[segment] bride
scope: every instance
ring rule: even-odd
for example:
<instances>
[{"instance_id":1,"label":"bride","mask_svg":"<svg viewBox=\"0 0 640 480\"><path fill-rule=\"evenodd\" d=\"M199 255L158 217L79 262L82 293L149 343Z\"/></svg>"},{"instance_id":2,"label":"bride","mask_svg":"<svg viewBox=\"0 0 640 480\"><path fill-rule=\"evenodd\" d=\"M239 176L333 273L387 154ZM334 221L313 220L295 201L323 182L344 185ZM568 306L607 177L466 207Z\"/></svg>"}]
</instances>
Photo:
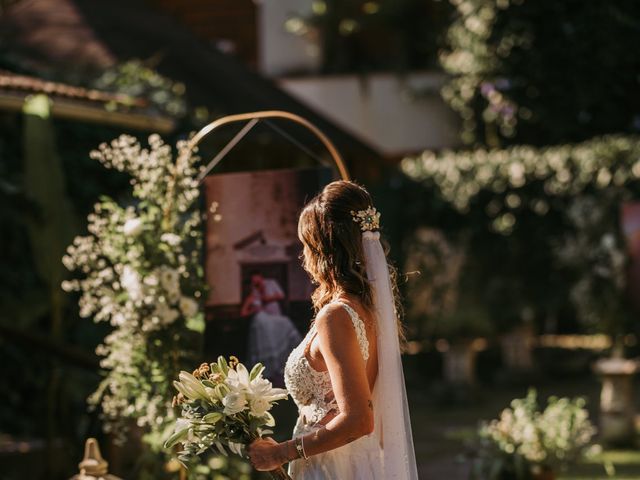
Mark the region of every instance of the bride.
<instances>
[{"instance_id":1,"label":"bride","mask_svg":"<svg viewBox=\"0 0 640 480\"><path fill-rule=\"evenodd\" d=\"M395 306L393 269L391 274L380 240L379 217L366 190L352 182L338 181L327 185L321 193L307 204L300 216L298 231L303 247L303 265L317 286L312 297L316 316L307 335L289 357L285 369L285 380L289 392L300 412L291 440L280 443L271 438L258 439L249 446L248 455L255 468L264 471L273 470L288 462L290 475L296 480L416 480L417 474L400 354L400 332Z\"/></svg>"}]
</instances>

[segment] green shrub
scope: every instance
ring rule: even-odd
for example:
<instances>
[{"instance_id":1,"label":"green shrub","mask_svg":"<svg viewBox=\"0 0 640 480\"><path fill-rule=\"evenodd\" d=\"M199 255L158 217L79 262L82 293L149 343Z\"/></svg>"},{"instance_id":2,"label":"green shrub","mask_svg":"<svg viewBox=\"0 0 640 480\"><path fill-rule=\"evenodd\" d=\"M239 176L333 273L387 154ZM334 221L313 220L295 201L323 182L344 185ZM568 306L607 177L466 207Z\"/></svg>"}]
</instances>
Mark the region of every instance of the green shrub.
<instances>
[{"instance_id":1,"label":"green shrub","mask_svg":"<svg viewBox=\"0 0 640 480\"><path fill-rule=\"evenodd\" d=\"M426 152L418 157L405 159L402 164L404 172L433 191L435 199L443 204L442 209L424 220L434 226L444 227L451 237L464 238L466 263L463 275L480 294L480 302L489 306L494 320L505 326L532 313L542 319L562 316L575 306L580 318L591 328L613 332L621 323L604 317L586 319L581 313L586 311L576 299L575 287L588 275L593 275L599 265L583 254L569 262L562 248L579 237L593 246L605 242L622 245L619 210L621 203L640 195L640 136L618 136L597 137L586 142L549 147L515 146L504 149L462 151ZM599 310L605 313L611 300L620 303L624 286L611 280L604 289L594 282L587 293L579 294L582 299L588 294L602 306ZM599 210L597 225L581 229L579 218L595 215L595 209L579 213L577 218L569 214L590 198ZM613 255L608 265L620 268L621 262ZM573 305L567 301L573 297Z\"/></svg>"},{"instance_id":2,"label":"green shrub","mask_svg":"<svg viewBox=\"0 0 640 480\"><path fill-rule=\"evenodd\" d=\"M549 468L554 470L561 469L589 454L591 440L596 431L589 418L584 399L580 398L575 399L550 397L545 410L539 410L536 390L531 388L524 399L514 399L509 407L502 411L499 418L481 425L479 432L480 443L472 477L479 479L499 479L507 472L517 479L528 479L532 471Z\"/></svg>"},{"instance_id":3,"label":"green shrub","mask_svg":"<svg viewBox=\"0 0 640 480\"><path fill-rule=\"evenodd\" d=\"M596 135L618 132L638 132L640 128L640 92L638 85L640 59L632 46L640 42L640 3L602 0L583 1L527 0L450 0L458 13L447 31L447 48L440 56L441 65L452 76L442 92L445 99L461 116L463 123L462 139L465 143L495 146L517 143L544 144L581 141Z\"/></svg>"}]
</instances>

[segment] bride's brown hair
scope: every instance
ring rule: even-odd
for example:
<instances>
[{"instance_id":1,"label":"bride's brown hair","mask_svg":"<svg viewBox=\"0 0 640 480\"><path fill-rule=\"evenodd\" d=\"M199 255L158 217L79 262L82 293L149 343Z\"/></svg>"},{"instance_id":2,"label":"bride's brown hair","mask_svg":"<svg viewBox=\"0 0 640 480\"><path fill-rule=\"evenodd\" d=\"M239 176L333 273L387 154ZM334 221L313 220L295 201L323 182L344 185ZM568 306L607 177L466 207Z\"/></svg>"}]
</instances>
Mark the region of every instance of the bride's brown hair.
<instances>
[{"instance_id":1,"label":"bride's brown hair","mask_svg":"<svg viewBox=\"0 0 640 480\"><path fill-rule=\"evenodd\" d=\"M367 278L362 241L362 232L358 223L353 220L351 212L356 212L373 206L372 198L365 188L353 182L347 181L336 181L329 184L305 206L301 213L298 225L298 235L305 248L303 256L303 266L317 286L312 295L312 302L316 312L328 303L341 291L359 298L362 306L368 310L372 310L373 306L372 290ZM397 294L395 269L390 267L391 280L394 292L396 307L400 315L400 305ZM387 243L380 237L386 252L388 251Z\"/></svg>"}]
</instances>

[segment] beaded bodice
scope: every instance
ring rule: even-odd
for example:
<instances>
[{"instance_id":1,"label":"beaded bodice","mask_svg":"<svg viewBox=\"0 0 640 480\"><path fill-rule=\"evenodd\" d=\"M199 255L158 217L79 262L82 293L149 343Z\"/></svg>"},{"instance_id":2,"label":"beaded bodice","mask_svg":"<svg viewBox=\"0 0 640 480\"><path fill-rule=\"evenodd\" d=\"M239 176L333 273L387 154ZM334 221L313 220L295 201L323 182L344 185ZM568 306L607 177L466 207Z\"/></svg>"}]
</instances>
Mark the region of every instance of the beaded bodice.
<instances>
[{"instance_id":1,"label":"beaded bodice","mask_svg":"<svg viewBox=\"0 0 640 480\"><path fill-rule=\"evenodd\" d=\"M317 333L314 322L302 341L291 353L286 363L284 374L287 389L299 409L300 415L304 417L306 424L312 424L318 422L337 406L333 395L330 377L328 371L318 371L311 367L306 357L306 353L310 343ZM337 302L345 309L351 318L356 334L359 346L365 362L369 359L369 344L366 334L365 324L355 310L345 303Z\"/></svg>"}]
</instances>

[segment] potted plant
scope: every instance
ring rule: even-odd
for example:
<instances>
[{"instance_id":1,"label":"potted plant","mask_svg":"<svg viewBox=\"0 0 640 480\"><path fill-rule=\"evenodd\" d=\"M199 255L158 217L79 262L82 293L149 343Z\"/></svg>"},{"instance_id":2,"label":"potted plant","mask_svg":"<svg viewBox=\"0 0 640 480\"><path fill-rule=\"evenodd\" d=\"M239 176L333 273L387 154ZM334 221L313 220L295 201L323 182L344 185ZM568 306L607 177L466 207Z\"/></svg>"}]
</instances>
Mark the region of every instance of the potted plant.
<instances>
[{"instance_id":1,"label":"potted plant","mask_svg":"<svg viewBox=\"0 0 640 480\"><path fill-rule=\"evenodd\" d=\"M462 273L466 265L463 249L449 241L441 231L422 227L415 231L407 250L405 271L412 273L407 283L406 291L408 303L407 314L415 335L422 339L427 338L434 339L438 350L443 353L443 374L447 383L455 385L473 385L475 381L475 360L477 352L484 342L478 340L493 333L493 327L486 310L478 299L473 298L470 293L473 289L460 283L465 277Z\"/></svg>"},{"instance_id":2,"label":"potted plant","mask_svg":"<svg viewBox=\"0 0 640 480\"><path fill-rule=\"evenodd\" d=\"M588 330L602 331L610 336L612 347L609 356L598 360L594 365L594 371L602 378L600 428L603 441L609 444L622 445L631 443L635 435L634 420L635 413L632 380L638 369L638 361L624 358L624 347L623 338L628 326L630 306L627 291L627 275L628 255L616 219L610 214L617 209L619 198L603 194L597 198L590 195L582 195L573 200L567 212L567 217L572 228L556 250L558 258L576 278L570 293L578 317Z\"/></svg>"},{"instance_id":3,"label":"potted plant","mask_svg":"<svg viewBox=\"0 0 640 480\"><path fill-rule=\"evenodd\" d=\"M461 302L451 311L441 316L430 319L431 337L438 339L437 344L443 355L443 374L446 381L451 384L458 385L474 385L476 381L475 374L476 356L486 343L485 338L493 333L493 326L489 319L486 310L473 302L465 302L460 298Z\"/></svg>"},{"instance_id":4,"label":"potted plant","mask_svg":"<svg viewBox=\"0 0 640 480\"><path fill-rule=\"evenodd\" d=\"M589 454L592 447L590 443L596 430L590 422L584 399L580 398L575 399L550 397L544 410L539 410L536 391L531 388L525 398L513 400L510 406L502 411L499 418L483 424L479 427L477 455L473 465L471 478L477 480L555 480L557 472Z\"/></svg>"}]
</instances>

